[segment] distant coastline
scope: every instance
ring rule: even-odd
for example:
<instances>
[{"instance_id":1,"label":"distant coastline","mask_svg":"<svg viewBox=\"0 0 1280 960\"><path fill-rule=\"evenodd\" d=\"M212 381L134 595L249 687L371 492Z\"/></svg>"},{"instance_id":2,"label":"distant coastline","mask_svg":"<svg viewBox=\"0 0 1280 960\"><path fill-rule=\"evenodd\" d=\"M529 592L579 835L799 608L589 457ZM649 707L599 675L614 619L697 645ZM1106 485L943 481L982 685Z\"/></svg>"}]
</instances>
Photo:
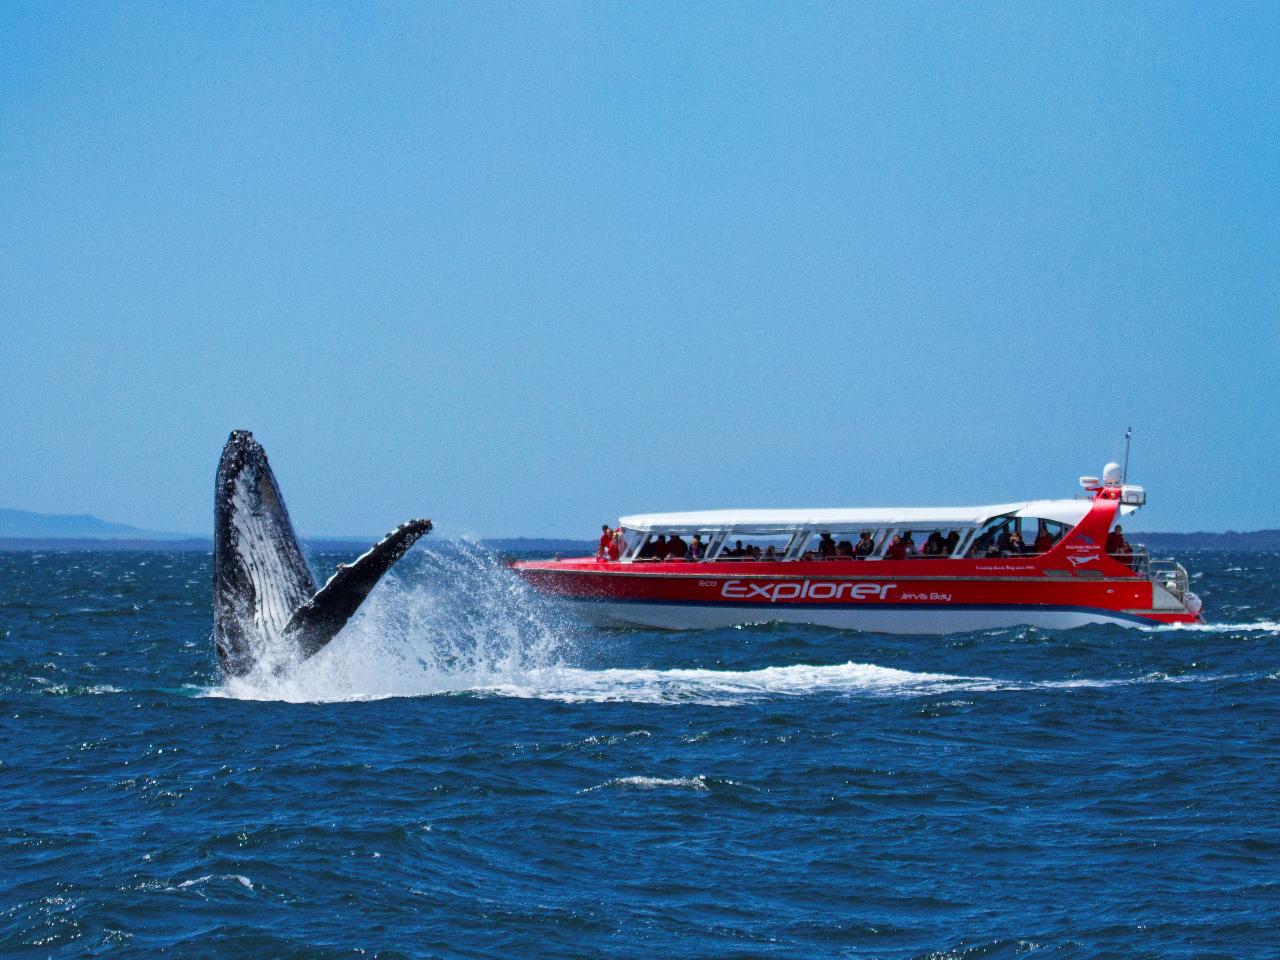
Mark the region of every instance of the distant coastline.
<instances>
[{"instance_id":1,"label":"distant coastline","mask_svg":"<svg viewBox=\"0 0 1280 960\"><path fill-rule=\"evenodd\" d=\"M45 537L0 537L0 552L181 552L210 553L214 547L210 538L193 538L170 540L159 540L139 538ZM497 553L524 554L581 554L593 552L595 546L594 541L560 539L516 538L478 541L482 547ZM379 538L372 536L367 539L302 539L303 546L312 553L332 553L361 554ZM441 538L432 542L448 545L457 542Z\"/></svg>"},{"instance_id":2,"label":"distant coastline","mask_svg":"<svg viewBox=\"0 0 1280 960\"><path fill-rule=\"evenodd\" d=\"M159 552L212 552L212 539L208 537L152 531L107 521L88 515L47 514L0 508L0 552L117 552L136 551ZM1145 533L1131 530L1130 538L1154 550L1280 550L1280 529L1246 532ZM594 551L596 543L593 539L551 538L506 538L479 541L485 548L503 554L545 554L584 555ZM361 553L378 539L378 534L365 537L322 537L304 538L304 545L314 553ZM447 538L433 537L431 542L448 544Z\"/></svg>"}]
</instances>

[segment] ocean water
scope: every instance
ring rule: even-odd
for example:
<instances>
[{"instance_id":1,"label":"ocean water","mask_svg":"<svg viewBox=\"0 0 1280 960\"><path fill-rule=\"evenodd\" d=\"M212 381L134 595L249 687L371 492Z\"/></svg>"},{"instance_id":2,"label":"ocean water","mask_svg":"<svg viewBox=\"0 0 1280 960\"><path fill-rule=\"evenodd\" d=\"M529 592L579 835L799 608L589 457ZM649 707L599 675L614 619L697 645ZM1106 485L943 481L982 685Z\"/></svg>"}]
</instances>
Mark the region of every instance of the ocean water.
<instances>
[{"instance_id":1,"label":"ocean water","mask_svg":"<svg viewBox=\"0 0 1280 960\"><path fill-rule=\"evenodd\" d=\"M892 637L777 625L689 634L595 630L527 591L481 552L416 548L332 647L288 676L222 683L211 654L209 557L191 554L0 554L0 957L1280 957L1280 554L1184 554L1212 624L1192 629L1003 630L938 637Z\"/></svg>"}]
</instances>

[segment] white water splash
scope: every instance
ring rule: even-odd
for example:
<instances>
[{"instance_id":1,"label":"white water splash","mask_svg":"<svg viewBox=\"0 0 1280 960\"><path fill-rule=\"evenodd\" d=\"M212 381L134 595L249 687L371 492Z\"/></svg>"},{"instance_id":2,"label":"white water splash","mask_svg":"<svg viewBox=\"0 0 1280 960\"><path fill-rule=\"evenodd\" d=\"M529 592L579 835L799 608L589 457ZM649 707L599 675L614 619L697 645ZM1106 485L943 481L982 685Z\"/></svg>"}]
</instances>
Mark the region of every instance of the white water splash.
<instances>
[{"instance_id":1,"label":"white water splash","mask_svg":"<svg viewBox=\"0 0 1280 960\"><path fill-rule=\"evenodd\" d=\"M237 883L251 892L255 890L254 883L247 877L240 874L209 874L198 878L187 880L165 888L166 892L181 890L191 890L204 898L201 888L207 884L226 881Z\"/></svg>"},{"instance_id":2,"label":"white water splash","mask_svg":"<svg viewBox=\"0 0 1280 960\"><path fill-rule=\"evenodd\" d=\"M696 703L706 705L734 705L762 698L824 695L899 696L922 696L955 689L990 690L1002 685L989 678L915 672L851 662L838 665L795 665L744 671L693 669L621 669L587 670L568 668L530 672L518 683L502 683L480 688L476 692L515 697L559 700L565 702L617 702L663 704Z\"/></svg>"},{"instance_id":3,"label":"white water splash","mask_svg":"<svg viewBox=\"0 0 1280 960\"><path fill-rule=\"evenodd\" d=\"M709 792L709 787L705 777L699 775L690 777L667 778L643 776L631 776L615 778L579 791L584 794L611 788L653 790L666 788L687 789L697 792Z\"/></svg>"},{"instance_id":4,"label":"white water splash","mask_svg":"<svg viewBox=\"0 0 1280 960\"><path fill-rule=\"evenodd\" d=\"M390 575L377 586L354 619L323 652L305 661L266 657L259 668L244 677L229 679L207 694L232 698L302 702L351 700L428 695L477 689L504 683L519 683L532 672L554 670L571 651L573 630L545 599L535 594L486 551L463 544L434 550L419 548L403 575Z\"/></svg>"},{"instance_id":5,"label":"white water splash","mask_svg":"<svg viewBox=\"0 0 1280 960\"><path fill-rule=\"evenodd\" d=\"M1166 632L1177 631L1223 633L1248 632L1259 632L1275 634L1280 633L1280 622L1269 620L1262 620L1253 622L1235 623L1217 623L1209 622L1186 624L1166 624L1140 628L1146 631L1155 632Z\"/></svg>"}]
</instances>

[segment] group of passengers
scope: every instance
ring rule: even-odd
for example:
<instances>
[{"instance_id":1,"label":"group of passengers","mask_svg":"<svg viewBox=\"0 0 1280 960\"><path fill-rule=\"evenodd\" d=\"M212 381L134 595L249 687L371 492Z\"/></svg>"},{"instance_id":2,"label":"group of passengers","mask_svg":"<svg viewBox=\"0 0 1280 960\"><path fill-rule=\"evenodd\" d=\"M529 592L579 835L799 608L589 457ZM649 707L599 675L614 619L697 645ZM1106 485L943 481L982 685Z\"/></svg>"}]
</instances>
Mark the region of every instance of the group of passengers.
<instances>
[{"instance_id":1,"label":"group of passengers","mask_svg":"<svg viewBox=\"0 0 1280 960\"><path fill-rule=\"evenodd\" d=\"M945 537L939 529L929 534L922 546L918 547L910 530L906 530L903 535L894 535L885 553L885 558L898 560L916 557L947 557L954 553L960 541L960 532L952 529Z\"/></svg>"},{"instance_id":2,"label":"group of passengers","mask_svg":"<svg viewBox=\"0 0 1280 960\"><path fill-rule=\"evenodd\" d=\"M1042 520L1039 524L1037 535L1032 545L1028 546L1018 529L1011 524L1005 524L998 529L985 531L977 536L968 552L970 557L1003 557L1046 553L1056 544L1065 531L1061 530L1055 535Z\"/></svg>"},{"instance_id":3,"label":"group of passengers","mask_svg":"<svg viewBox=\"0 0 1280 960\"><path fill-rule=\"evenodd\" d=\"M1046 553L1066 531L1051 532L1045 521L1040 521L1037 535L1032 546L1027 546L1017 526L1008 522L997 529L982 531L967 550L968 557L1002 557ZM944 536L941 530L934 530L918 548L910 529L892 537L883 557L891 560L954 556L961 539L960 531L953 529ZM697 561L705 558L707 544L695 533L687 543L679 534L650 534L634 558L643 561ZM836 542L830 532L821 532L815 549L806 551L800 559L860 560L872 557L877 549L871 530L863 530L856 544L847 538ZM720 552L718 560L778 560L782 557L774 546L745 545L740 539ZM622 527L614 528L604 523L596 555L597 559L616 561L626 552L627 546ZM1131 557L1131 547L1123 539L1120 526L1107 539L1107 552L1114 556Z\"/></svg>"},{"instance_id":4,"label":"group of passengers","mask_svg":"<svg viewBox=\"0 0 1280 960\"><path fill-rule=\"evenodd\" d=\"M721 551L718 560L759 560L770 561L780 559L775 546L769 545L762 550L760 546L751 544L745 545L741 539L735 541L734 546Z\"/></svg>"},{"instance_id":5,"label":"group of passengers","mask_svg":"<svg viewBox=\"0 0 1280 960\"><path fill-rule=\"evenodd\" d=\"M694 534L688 542L677 534L665 535L649 535L636 556L636 560L659 561L696 561L705 558L706 545L699 534ZM616 549L605 550L603 554L598 552L596 556L614 560L625 550L626 545L622 535L622 528L618 528L614 533L613 543L618 544ZM601 540L603 550L604 536Z\"/></svg>"},{"instance_id":6,"label":"group of passengers","mask_svg":"<svg viewBox=\"0 0 1280 960\"><path fill-rule=\"evenodd\" d=\"M830 532L822 532L815 550L807 551L802 555L802 559L820 559L853 560L870 558L875 549L875 543L870 530L864 530L856 544L847 539L836 542Z\"/></svg>"}]
</instances>

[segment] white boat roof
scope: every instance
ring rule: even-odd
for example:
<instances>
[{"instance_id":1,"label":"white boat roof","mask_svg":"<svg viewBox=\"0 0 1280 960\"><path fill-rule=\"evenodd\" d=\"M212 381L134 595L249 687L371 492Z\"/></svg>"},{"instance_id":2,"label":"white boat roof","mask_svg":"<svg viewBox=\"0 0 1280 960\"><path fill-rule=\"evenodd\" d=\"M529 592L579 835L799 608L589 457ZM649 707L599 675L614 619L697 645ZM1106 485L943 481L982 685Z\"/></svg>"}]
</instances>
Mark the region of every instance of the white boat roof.
<instances>
[{"instance_id":1,"label":"white boat roof","mask_svg":"<svg viewBox=\"0 0 1280 960\"><path fill-rule=\"evenodd\" d=\"M1074 527L1094 506L1091 499L1069 499L1028 501L984 506L847 509L749 509L640 514L620 517L620 525L631 530L694 532L712 530L728 530L732 532L779 532L806 529L851 531L861 527L977 527L994 517L1008 514L1059 521Z\"/></svg>"}]
</instances>

